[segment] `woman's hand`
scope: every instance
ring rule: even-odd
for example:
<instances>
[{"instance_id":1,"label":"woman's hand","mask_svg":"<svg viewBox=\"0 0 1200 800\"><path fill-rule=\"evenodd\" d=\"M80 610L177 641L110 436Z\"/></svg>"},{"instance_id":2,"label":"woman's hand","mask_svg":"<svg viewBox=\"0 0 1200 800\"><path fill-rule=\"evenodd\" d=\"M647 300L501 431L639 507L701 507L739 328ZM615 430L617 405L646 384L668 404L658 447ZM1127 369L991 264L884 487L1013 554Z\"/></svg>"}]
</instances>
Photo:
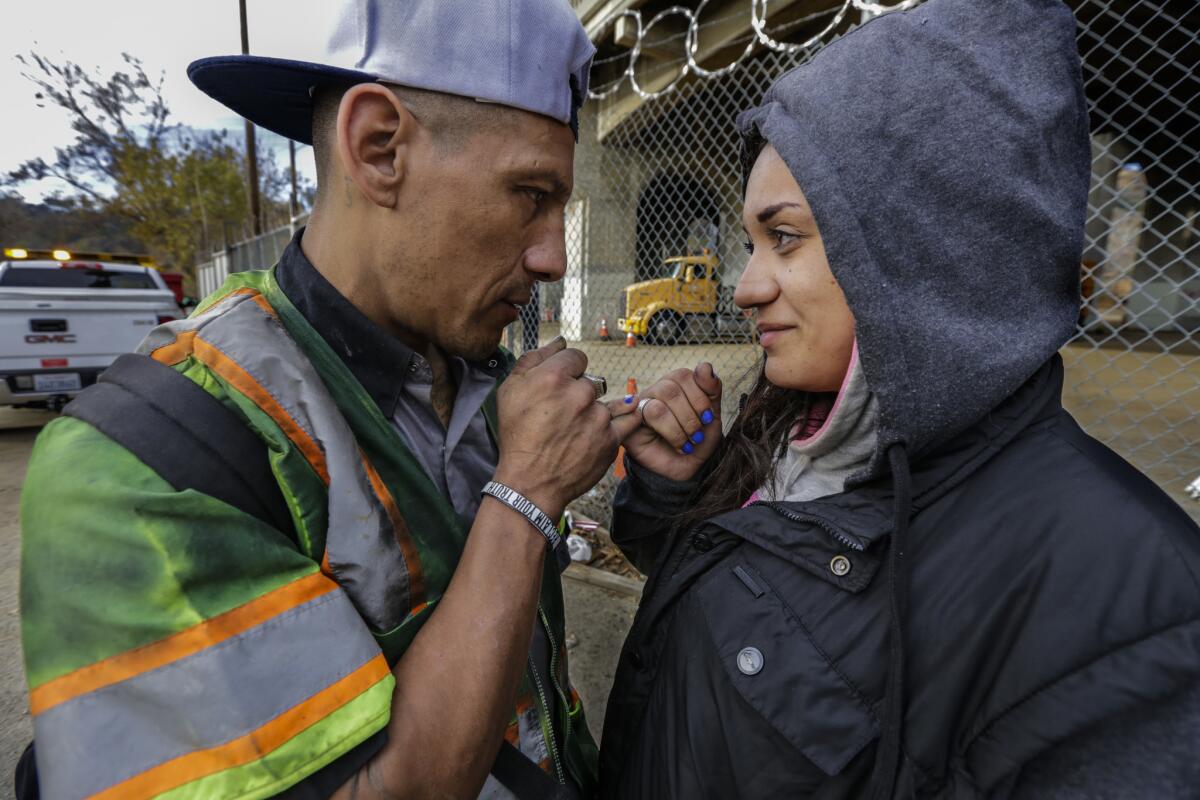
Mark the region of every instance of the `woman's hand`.
<instances>
[{"instance_id":1,"label":"woman's hand","mask_svg":"<svg viewBox=\"0 0 1200 800\"><path fill-rule=\"evenodd\" d=\"M680 369L669 373L638 397L642 425L625 440L624 446L629 456L641 466L663 477L678 481L690 480L716 450L722 438L721 405L722 385L710 363L702 363L693 370Z\"/></svg>"},{"instance_id":2,"label":"woman's hand","mask_svg":"<svg viewBox=\"0 0 1200 800\"><path fill-rule=\"evenodd\" d=\"M497 402L500 421L499 461L494 479L515 489L556 520L566 504L595 485L613 462L623 439L640 426L634 407L618 399L604 404L596 401L594 385L582 378L588 362L584 352L568 348L560 336L548 345L523 355L498 391Z\"/></svg>"}]
</instances>

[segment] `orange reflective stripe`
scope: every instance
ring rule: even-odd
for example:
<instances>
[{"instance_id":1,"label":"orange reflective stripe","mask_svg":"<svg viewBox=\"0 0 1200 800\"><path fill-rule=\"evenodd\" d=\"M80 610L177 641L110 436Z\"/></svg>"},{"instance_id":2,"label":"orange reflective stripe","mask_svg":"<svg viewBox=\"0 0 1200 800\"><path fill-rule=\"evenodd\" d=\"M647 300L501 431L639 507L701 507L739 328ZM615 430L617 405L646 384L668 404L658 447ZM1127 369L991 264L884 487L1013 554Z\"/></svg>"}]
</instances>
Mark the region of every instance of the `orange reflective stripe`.
<instances>
[{"instance_id":1,"label":"orange reflective stripe","mask_svg":"<svg viewBox=\"0 0 1200 800\"><path fill-rule=\"evenodd\" d=\"M290 440L294 443L326 485L331 483L324 452L316 442L257 380L223 352L201 338L197 338L194 343L194 354L206 365L250 399L276 422Z\"/></svg>"},{"instance_id":2,"label":"orange reflective stripe","mask_svg":"<svg viewBox=\"0 0 1200 800\"><path fill-rule=\"evenodd\" d=\"M270 316L277 318L277 315L275 310L270 304L265 297L255 291L251 299Z\"/></svg>"},{"instance_id":3,"label":"orange reflective stripe","mask_svg":"<svg viewBox=\"0 0 1200 800\"><path fill-rule=\"evenodd\" d=\"M182 361L192 354L197 331L192 330L182 331L172 343L157 348L150 353L151 357L164 364L172 366Z\"/></svg>"},{"instance_id":4,"label":"orange reflective stripe","mask_svg":"<svg viewBox=\"0 0 1200 800\"><path fill-rule=\"evenodd\" d=\"M351 701L389 675L389 669L383 655L379 654L355 671L255 730L221 745L204 750L196 751L161 764L92 796L103 799L152 797L224 770L247 764L262 758Z\"/></svg>"},{"instance_id":5,"label":"orange reflective stripe","mask_svg":"<svg viewBox=\"0 0 1200 800\"><path fill-rule=\"evenodd\" d=\"M404 558L409 582L409 598L412 609L410 613L414 615L424 606L425 584L419 556L411 532L401 514L391 493L373 466L360 450L360 456L374 493L384 506L393 528L394 534Z\"/></svg>"},{"instance_id":6,"label":"orange reflective stripe","mask_svg":"<svg viewBox=\"0 0 1200 800\"><path fill-rule=\"evenodd\" d=\"M204 305L200 312L201 316L209 310L215 307L223 301L231 297L246 295L259 296L258 290L250 287L240 287L215 298L210 302Z\"/></svg>"},{"instance_id":7,"label":"orange reflective stripe","mask_svg":"<svg viewBox=\"0 0 1200 800\"><path fill-rule=\"evenodd\" d=\"M181 331L172 343L157 348L149 354L156 360L169 365L177 364L193 353L193 343L198 331L194 329ZM215 299L205 307L205 311L215 307L228 298L244 295L250 296L251 300L271 316L277 318L276 312L266 299L255 289L244 287L232 291Z\"/></svg>"},{"instance_id":8,"label":"orange reflective stripe","mask_svg":"<svg viewBox=\"0 0 1200 800\"><path fill-rule=\"evenodd\" d=\"M30 692L30 709L34 716L74 698L144 673L198 652L250 629L288 610L334 590L338 585L319 573L311 573L233 609L168 637L81 668L42 684Z\"/></svg>"}]
</instances>

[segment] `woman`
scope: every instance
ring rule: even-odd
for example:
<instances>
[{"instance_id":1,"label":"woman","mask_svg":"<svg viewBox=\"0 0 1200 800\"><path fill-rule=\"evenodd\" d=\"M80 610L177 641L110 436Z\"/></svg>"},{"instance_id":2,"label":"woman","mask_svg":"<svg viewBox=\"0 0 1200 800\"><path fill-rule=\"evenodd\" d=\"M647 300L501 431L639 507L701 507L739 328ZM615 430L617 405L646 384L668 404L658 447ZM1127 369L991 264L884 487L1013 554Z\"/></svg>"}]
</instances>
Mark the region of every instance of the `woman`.
<instances>
[{"instance_id":1,"label":"woman","mask_svg":"<svg viewBox=\"0 0 1200 800\"><path fill-rule=\"evenodd\" d=\"M667 376L641 397L644 426L626 442L629 474L615 501L613 536L650 579L619 665L604 729L603 793L610 798L943 797L1194 797L1200 782L1200 531L1157 487L1081 430L1061 406L1063 367L1057 351L1073 333L1090 168L1087 120L1071 12L1057 0L932 0L912 11L882 16L826 48L812 62L782 77L758 106L739 117L748 170L743 217L751 255L734 300L756 314L765 366L726 437L721 436L720 382L709 365Z\"/></svg>"}]
</instances>

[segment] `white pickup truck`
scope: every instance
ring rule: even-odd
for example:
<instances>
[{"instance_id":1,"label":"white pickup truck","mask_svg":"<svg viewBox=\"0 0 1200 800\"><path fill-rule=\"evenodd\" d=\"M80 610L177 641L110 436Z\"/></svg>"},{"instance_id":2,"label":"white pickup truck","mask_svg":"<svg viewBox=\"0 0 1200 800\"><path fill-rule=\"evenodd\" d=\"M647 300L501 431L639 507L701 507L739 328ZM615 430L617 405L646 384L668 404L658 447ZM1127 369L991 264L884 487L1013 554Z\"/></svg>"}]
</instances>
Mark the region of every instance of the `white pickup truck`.
<instances>
[{"instance_id":1,"label":"white pickup truck","mask_svg":"<svg viewBox=\"0 0 1200 800\"><path fill-rule=\"evenodd\" d=\"M154 326L183 316L173 293L146 257L7 248L0 263L0 406L61 408L70 398L91 384L121 354L133 351Z\"/></svg>"}]
</instances>

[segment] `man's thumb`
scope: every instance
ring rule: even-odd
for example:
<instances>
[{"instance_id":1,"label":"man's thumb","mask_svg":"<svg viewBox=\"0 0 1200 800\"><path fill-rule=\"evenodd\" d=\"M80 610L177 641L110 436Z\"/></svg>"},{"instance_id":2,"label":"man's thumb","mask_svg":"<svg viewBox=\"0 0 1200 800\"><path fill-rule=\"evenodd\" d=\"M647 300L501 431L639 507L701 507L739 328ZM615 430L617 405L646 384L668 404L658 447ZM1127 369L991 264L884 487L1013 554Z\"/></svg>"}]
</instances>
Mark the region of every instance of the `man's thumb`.
<instances>
[{"instance_id":1,"label":"man's thumb","mask_svg":"<svg viewBox=\"0 0 1200 800\"><path fill-rule=\"evenodd\" d=\"M528 371L536 367L555 354L565 349L567 345L565 338L560 335L538 349L526 352L517 360L512 370L513 374L520 374Z\"/></svg>"}]
</instances>

